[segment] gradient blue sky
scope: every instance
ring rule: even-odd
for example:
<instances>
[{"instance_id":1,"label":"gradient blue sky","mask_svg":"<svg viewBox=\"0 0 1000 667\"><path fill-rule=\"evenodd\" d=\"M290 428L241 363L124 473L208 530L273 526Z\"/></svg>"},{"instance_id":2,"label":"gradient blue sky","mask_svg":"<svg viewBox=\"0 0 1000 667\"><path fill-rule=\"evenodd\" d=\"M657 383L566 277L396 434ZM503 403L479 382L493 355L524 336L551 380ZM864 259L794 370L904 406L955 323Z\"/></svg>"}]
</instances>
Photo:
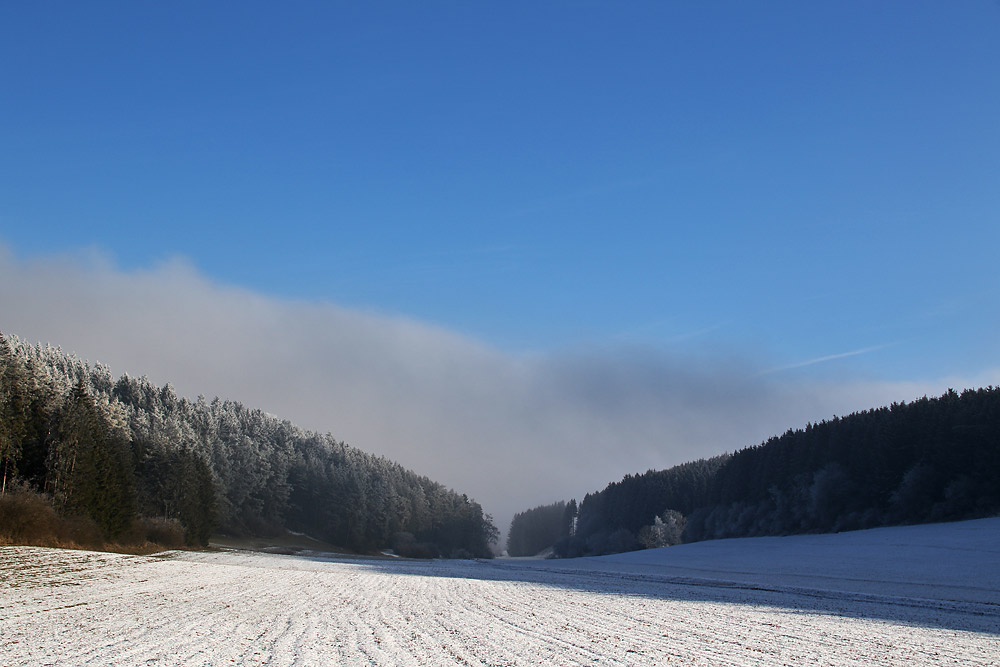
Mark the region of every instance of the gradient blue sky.
<instances>
[{"instance_id":1,"label":"gradient blue sky","mask_svg":"<svg viewBox=\"0 0 1000 667\"><path fill-rule=\"evenodd\" d=\"M503 506L504 512L593 490L621 474L747 445L811 419L1000 377L1000 3L984 0L940 1L733 2L664 0L657 2L25 2L0 5L0 274L0 330L54 343L185 392L229 395L394 458ZM547 451L556 462L596 434L560 482L545 467L513 502L502 485L524 477L523 459ZM475 480L467 476L484 452L514 447Z\"/></svg>"},{"instance_id":2,"label":"gradient blue sky","mask_svg":"<svg viewBox=\"0 0 1000 667\"><path fill-rule=\"evenodd\" d=\"M126 270L182 255L213 279L282 297L329 301L428 320L514 351L622 341L667 346L701 335L762 350L779 367L874 347L854 369L892 376L971 371L998 360L998 251L1000 241L1000 7L996 2L901 2L369 3L17 3L0 8L0 173L0 239L23 258L95 245Z\"/></svg>"}]
</instances>

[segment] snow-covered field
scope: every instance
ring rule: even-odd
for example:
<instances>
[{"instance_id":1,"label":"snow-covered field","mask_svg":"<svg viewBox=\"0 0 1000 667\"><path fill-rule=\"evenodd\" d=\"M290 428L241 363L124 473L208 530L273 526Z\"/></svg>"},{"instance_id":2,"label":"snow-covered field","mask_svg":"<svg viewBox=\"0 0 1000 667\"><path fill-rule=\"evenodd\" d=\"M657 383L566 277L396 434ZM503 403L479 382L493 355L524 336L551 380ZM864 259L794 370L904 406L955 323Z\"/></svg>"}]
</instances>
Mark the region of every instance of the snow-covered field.
<instances>
[{"instance_id":1,"label":"snow-covered field","mask_svg":"<svg viewBox=\"0 0 1000 667\"><path fill-rule=\"evenodd\" d=\"M1000 518L952 524L884 529L837 535L716 541L596 559L557 561L432 562L306 558L242 552L180 553L146 557L22 547L0 548L0 664L5 665L538 665L1000 665Z\"/></svg>"}]
</instances>

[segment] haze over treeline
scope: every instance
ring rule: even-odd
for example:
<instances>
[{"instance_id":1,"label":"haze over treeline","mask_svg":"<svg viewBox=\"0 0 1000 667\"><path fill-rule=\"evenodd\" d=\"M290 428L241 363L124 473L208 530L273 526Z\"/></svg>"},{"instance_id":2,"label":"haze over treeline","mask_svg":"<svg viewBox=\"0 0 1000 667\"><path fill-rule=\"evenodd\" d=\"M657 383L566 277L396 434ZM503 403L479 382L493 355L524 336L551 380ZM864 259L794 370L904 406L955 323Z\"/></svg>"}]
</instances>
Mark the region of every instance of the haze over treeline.
<instances>
[{"instance_id":1,"label":"haze over treeline","mask_svg":"<svg viewBox=\"0 0 1000 667\"><path fill-rule=\"evenodd\" d=\"M60 513L89 520L107 540L125 539L141 516L179 522L189 544L204 544L213 529L248 535L273 535L288 529L301 531L347 549L366 551L393 546L406 553L429 556L490 556L497 529L478 503L385 458L362 452L330 436L308 431L232 400L179 398L169 384L158 388L145 378L113 377L106 365L90 365L51 346L31 345L0 333L0 468L4 494L31 491L45 494Z\"/></svg>"},{"instance_id":2,"label":"haze over treeline","mask_svg":"<svg viewBox=\"0 0 1000 667\"><path fill-rule=\"evenodd\" d=\"M189 544L205 544L212 529L247 535L273 535L289 529L304 532L349 549L367 551L391 546L405 556L488 556L499 532L478 503L393 462L230 400L178 397L169 384L157 388L147 378L114 377L105 365L90 365L58 349L0 335L0 495L30 492L44 495L62 515L86 519L107 540L120 540L136 534L136 521L175 522ZM963 519L997 514L1000 507L1000 391L992 386L873 409L804 426L733 453L622 478L577 503L560 501L515 514L506 544L511 555L532 555L552 546L560 557L597 554L715 538L849 530L892 524Z\"/></svg>"},{"instance_id":3,"label":"haze over treeline","mask_svg":"<svg viewBox=\"0 0 1000 667\"><path fill-rule=\"evenodd\" d=\"M449 487L473 495L503 528L517 511L602 488L610 479L732 451L782 432L788 427L918 396L940 394L949 386L983 386L1000 383L1000 369L988 362L975 372L940 375L908 374L897 380L833 373L833 365L867 358L862 354L793 371L770 372L778 360L761 353L694 338L673 342L669 347L638 345L621 341L525 353L494 348L486 342L418 320L327 303L294 301L220 283L182 259L129 271L99 252L26 259L0 248L0 305L4 329L31 341L50 342L85 359L99 360L118 376L125 372L147 376L156 387L170 383L177 395L195 403L199 395L228 397L288 420L308 431L327 432L365 451L376 452ZM818 376L805 372L828 367Z\"/></svg>"}]
</instances>

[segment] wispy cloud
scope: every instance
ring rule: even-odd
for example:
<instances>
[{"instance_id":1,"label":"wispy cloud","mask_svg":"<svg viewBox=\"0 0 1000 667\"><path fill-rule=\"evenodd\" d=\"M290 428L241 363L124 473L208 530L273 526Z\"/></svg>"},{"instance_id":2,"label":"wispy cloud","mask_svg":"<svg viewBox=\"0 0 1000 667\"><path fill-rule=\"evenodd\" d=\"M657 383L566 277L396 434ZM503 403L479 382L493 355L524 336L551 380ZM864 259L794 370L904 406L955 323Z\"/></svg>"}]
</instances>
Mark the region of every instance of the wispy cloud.
<instances>
[{"instance_id":1,"label":"wispy cloud","mask_svg":"<svg viewBox=\"0 0 1000 667\"><path fill-rule=\"evenodd\" d=\"M822 356L791 364L777 367L763 371L760 375L767 375L810 366L827 362L866 354L888 348L898 344L898 341L890 343L872 346L846 352Z\"/></svg>"}]
</instances>

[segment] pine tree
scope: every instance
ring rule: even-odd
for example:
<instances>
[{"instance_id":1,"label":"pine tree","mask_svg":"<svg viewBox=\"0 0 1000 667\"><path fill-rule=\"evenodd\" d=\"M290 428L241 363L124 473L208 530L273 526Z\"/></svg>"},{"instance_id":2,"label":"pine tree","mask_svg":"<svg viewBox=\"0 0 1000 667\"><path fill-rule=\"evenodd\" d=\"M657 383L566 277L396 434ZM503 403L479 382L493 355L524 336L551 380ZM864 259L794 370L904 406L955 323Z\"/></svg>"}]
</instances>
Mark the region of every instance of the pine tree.
<instances>
[{"instance_id":1,"label":"pine tree","mask_svg":"<svg viewBox=\"0 0 1000 667\"><path fill-rule=\"evenodd\" d=\"M60 410L55 416L49 446L46 487L54 497L57 507L65 513L88 516L100 527L106 537L115 538L127 528L135 514L134 468L126 437L123 433L114 432L99 411L81 377Z\"/></svg>"},{"instance_id":2,"label":"pine tree","mask_svg":"<svg viewBox=\"0 0 1000 667\"><path fill-rule=\"evenodd\" d=\"M23 443L26 433L29 399L26 373L21 360L15 357L7 339L0 332L0 472L2 476L0 483L0 495L5 495L9 479L17 474L23 451Z\"/></svg>"}]
</instances>

